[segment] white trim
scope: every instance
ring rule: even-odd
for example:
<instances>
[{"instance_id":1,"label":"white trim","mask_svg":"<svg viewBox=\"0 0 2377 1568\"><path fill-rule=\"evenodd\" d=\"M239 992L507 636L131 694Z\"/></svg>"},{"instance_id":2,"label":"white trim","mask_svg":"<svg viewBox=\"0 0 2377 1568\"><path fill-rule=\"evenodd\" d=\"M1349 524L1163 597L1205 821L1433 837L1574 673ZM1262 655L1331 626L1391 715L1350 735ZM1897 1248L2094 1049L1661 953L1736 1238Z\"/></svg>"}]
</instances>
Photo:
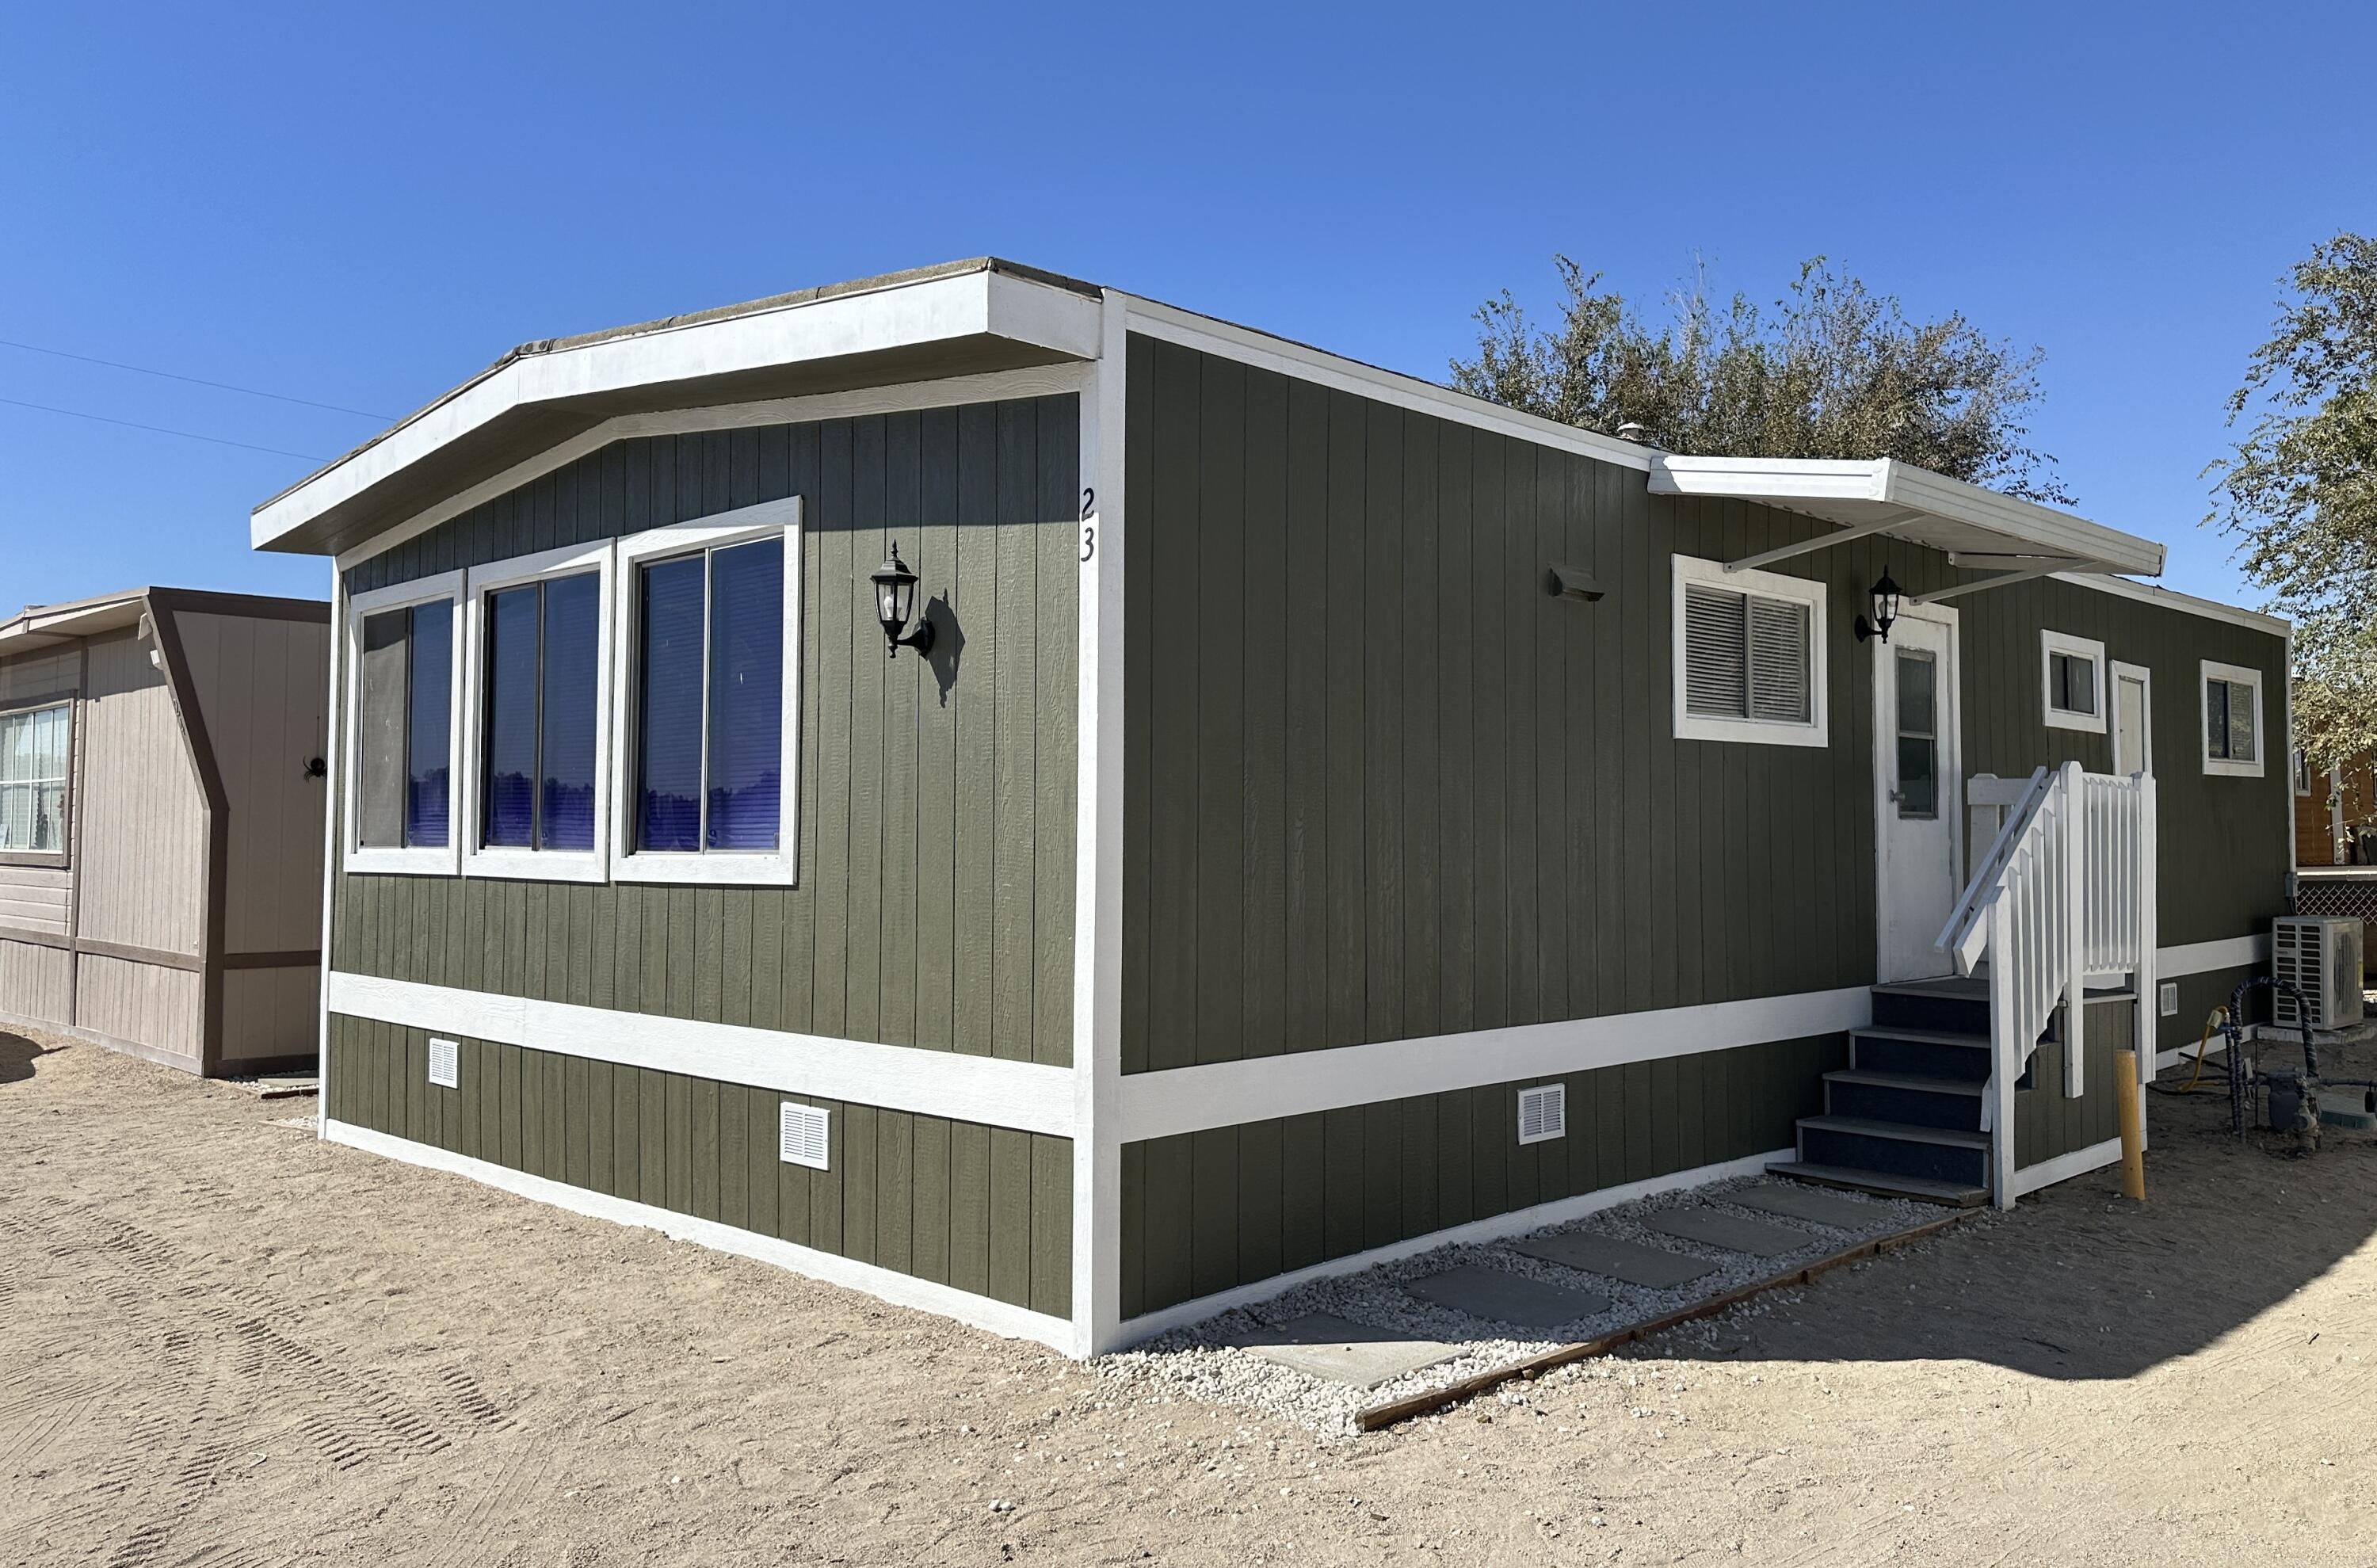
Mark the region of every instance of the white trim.
<instances>
[{"instance_id":1,"label":"white trim","mask_svg":"<svg viewBox=\"0 0 2377 1568\"><path fill-rule=\"evenodd\" d=\"M468 572L464 618L467 717L461 726L460 809L463 875L601 883L608 876L615 654L613 544L608 541L567 546L472 568ZM594 784L594 844L591 852L483 847L484 770L485 600L494 592L591 570L596 573L598 589Z\"/></svg>"},{"instance_id":2,"label":"white trim","mask_svg":"<svg viewBox=\"0 0 2377 1568\"><path fill-rule=\"evenodd\" d=\"M2040 664L2043 724L2048 727L2102 734L2108 733L2108 658L2104 641L2042 627L2040 633ZM2058 708L2053 701L2052 656L2058 652L2088 660L2091 673L2093 713Z\"/></svg>"},{"instance_id":3,"label":"white trim","mask_svg":"<svg viewBox=\"0 0 2377 1568\"><path fill-rule=\"evenodd\" d=\"M1073 1073L1066 1068L946 1051L622 1011L336 972L326 976L331 1012L775 1091L1069 1137L1075 1135Z\"/></svg>"},{"instance_id":4,"label":"white trim","mask_svg":"<svg viewBox=\"0 0 2377 1568\"><path fill-rule=\"evenodd\" d=\"M1822 748L1828 744L1829 640L1827 634L1828 592L1822 581L1728 567L1725 563L1676 553L1672 557L1670 685L1674 738L1678 739ZM1786 600L1810 608L1810 722L1804 724L1708 716L1688 712L1686 593L1688 586L1697 583L1728 592Z\"/></svg>"},{"instance_id":5,"label":"white trim","mask_svg":"<svg viewBox=\"0 0 2377 1568\"><path fill-rule=\"evenodd\" d=\"M456 797L462 784L461 735L465 693L463 606L467 573L457 569L349 597L342 634L346 641L345 723L341 747L344 768L344 870L357 874L460 875L462 830L460 803ZM438 847L364 846L360 844L359 767L361 642L364 622L376 613L439 601L450 602L453 618L449 659L448 844Z\"/></svg>"},{"instance_id":6,"label":"white trim","mask_svg":"<svg viewBox=\"0 0 2377 1568\"><path fill-rule=\"evenodd\" d=\"M2174 590L2099 572L2060 571L2050 574L2055 581L2185 614L2278 636L2291 636L2291 623L2282 618L2180 592Z\"/></svg>"},{"instance_id":7,"label":"white trim","mask_svg":"<svg viewBox=\"0 0 2377 1568\"><path fill-rule=\"evenodd\" d=\"M760 1262L901 1306L946 1316L996 1335L1042 1343L1062 1352L1070 1352L1071 1325L1066 1321L881 1267L711 1221L580 1188L345 1122L324 1119L322 1138L373 1155L471 1179L520 1197L615 1224L655 1229L675 1239Z\"/></svg>"},{"instance_id":8,"label":"white trim","mask_svg":"<svg viewBox=\"0 0 2377 1568\"><path fill-rule=\"evenodd\" d=\"M1120 1324L1117 1346L1125 1346L1240 1308L1255 1305L1311 1281L1344 1275L1453 1245L1489 1242L1565 1223L1637 1199L1743 1176L1762 1174L1770 1164L1795 1158L1796 1150L1786 1147L1545 1203L1341 1257L1141 1314Z\"/></svg>"},{"instance_id":9,"label":"white trim","mask_svg":"<svg viewBox=\"0 0 2377 1568\"><path fill-rule=\"evenodd\" d=\"M1614 1065L1845 1032L1871 1023L1871 988L1857 987L1305 1051L1192 1067L1123 1074L1120 1082L1118 1140L1127 1143L1447 1091L1560 1076Z\"/></svg>"},{"instance_id":10,"label":"white trim","mask_svg":"<svg viewBox=\"0 0 2377 1568\"><path fill-rule=\"evenodd\" d=\"M2116 1138L2017 1169L2012 1184L2016 1198L2120 1161L2121 1141Z\"/></svg>"},{"instance_id":11,"label":"white trim","mask_svg":"<svg viewBox=\"0 0 2377 1568\"><path fill-rule=\"evenodd\" d=\"M1961 704L1961 616L1956 608L1902 601L1900 620L1921 619L1944 627L1948 636L1948 656L1935 692L1935 734L1950 743L1938 748L1937 783L1939 817L1951 833L1952 911L1965 860L1966 806ZM1897 733L1895 712L1877 695L1872 703L1873 790L1875 863L1876 974L1887 976L1893 898L1887 827L1893 808L1890 782L1894 773ZM1882 673L1893 650L1885 640L1876 640L1873 692L1885 691ZM1943 952L1941 958L1953 968L1953 961Z\"/></svg>"},{"instance_id":12,"label":"white trim","mask_svg":"<svg viewBox=\"0 0 2377 1568\"><path fill-rule=\"evenodd\" d=\"M2141 772L2151 776L2154 772L2153 671L2148 666L2116 660L2109 663L2108 717L2109 733L2114 752L2114 772L2122 777ZM2119 687L2122 679L2133 679L2144 688L2142 715L2143 733L2141 742L2144 754L2142 767L2124 767L2120 752L2118 716Z\"/></svg>"},{"instance_id":13,"label":"white trim","mask_svg":"<svg viewBox=\"0 0 2377 1568\"><path fill-rule=\"evenodd\" d=\"M320 1137L327 1124L331 1088L328 1030L335 901L340 884L340 853L345 797L342 792L348 772L340 732L353 724L352 709L342 700L348 599L344 572L334 562L329 564L331 630L328 651L329 722L332 731L326 743L325 759L333 774L327 780L319 874L321 884L317 979L316 990L317 1132Z\"/></svg>"},{"instance_id":14,"label":"white trim","mask_svg":"<svg viewBox=\"0 0 2377 1568\"><path fill-rule=\"evenodd\" d=\"M2207 776L2264 778L2266 760L2273 744L2264 699L2263 672L2256 668L2201 659L2197 687L2200 717L2199 736L2203 772ZM2209 725L2208 684L2215 679L2249 687L2252 692L2254 756L2247 761L2212 757ZM2287 799L2289 827L2287 862L2291 866L2291 796Z\"/></svg>"},{"instance_id":15,"label":"white trim","mask_svg":"<svg viewBox=\"0 0 2377 1568\"><path fill-rule=\"evenodd\" d=\"M1263 332L1109 289L1106 293L1108 307L1121 306L1126 329L1387 404L1642 472L1651 470L1654 452L1644 446L1519 412L1413 377L1383 369Z\"/></svg>"},{"instance_id":16,"label":"white trim","mask_svg":"<svg viewBox=\"0 0 2377 1568\"><path fill-rule=\"evenodd\" d=\"M2272 937L2265 932L2157 949L2156 963L2157 978L2167 980L2226 969L2241 968L2270 959Z\"/></svg>"},{"instance_id":17,"label":"white trim","mask_svg":"<svg viewBox=\"0 0 2377 1568\"><path fill-rule=\"evenodd\" d=\"M619 676L610 686L618 705L617 743L610 748L612 819L608 871L614 881L674 884L797 886L799 831L804 519L802 497L794 496L644 531L617 541L617 588L612 644ZM633 719L639 700L632 676L638 643L636 569L646 559L698 552L780 535L782 540L782 584L780 792L778 848L771 853L696 851L658 853L635 849L632 768L637 739Z\"/></svg>"}]
</instances>

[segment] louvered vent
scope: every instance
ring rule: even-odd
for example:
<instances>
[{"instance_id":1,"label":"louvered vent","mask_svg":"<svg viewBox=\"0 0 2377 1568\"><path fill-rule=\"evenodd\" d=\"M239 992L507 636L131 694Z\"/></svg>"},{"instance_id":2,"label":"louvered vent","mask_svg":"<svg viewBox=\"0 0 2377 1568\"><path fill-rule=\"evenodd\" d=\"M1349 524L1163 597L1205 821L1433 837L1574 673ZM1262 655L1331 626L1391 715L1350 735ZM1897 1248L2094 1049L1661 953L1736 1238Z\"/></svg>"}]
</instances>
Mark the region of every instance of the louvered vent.
<instances>
[{"instance_id":1,"label":"louvered vent","mask_svg":"<svg viewBox=\"0 0 2377 1568\"><path fill-rule=\"evenodd\" d=\"M1563 1083L1523 1088L1518 1094L1519 1143L1523 1145L1565 1137L1565 1086Z\"/></svg>"},{"instance_id":2,"label":"louvered vent","mask_svg":"<svg viewBox=\"0 0 2377 1568\"><path fill-rule=\"evenodd\" d=\"M459 1088L459 1047L454 1040L432 1037L428 1044L428 1081L434 1085Z\"/></svg>"},{"instance_id":3,"label":"louvered vent","mask_svg":"<svg viewBox=\"0 0 2377 1568\"><path fill-rule=\"evenodd\" d=\"M780 1104L780 1160L822 1170L829 1168L830 1112L823 1108L785 1102Z\"/></svg>"},{"instance_id":4,"label":"louvered vent","mask_svg":"<svg viewBox=\"0 0 2377 1568\"><path fill-rule=\"evenodd\" d=\"M1686 711L1695 715L1797 724L1811 724L1810 609L1802 603L1694 585L1686 585Z\"/></svg>"}]
</instances>

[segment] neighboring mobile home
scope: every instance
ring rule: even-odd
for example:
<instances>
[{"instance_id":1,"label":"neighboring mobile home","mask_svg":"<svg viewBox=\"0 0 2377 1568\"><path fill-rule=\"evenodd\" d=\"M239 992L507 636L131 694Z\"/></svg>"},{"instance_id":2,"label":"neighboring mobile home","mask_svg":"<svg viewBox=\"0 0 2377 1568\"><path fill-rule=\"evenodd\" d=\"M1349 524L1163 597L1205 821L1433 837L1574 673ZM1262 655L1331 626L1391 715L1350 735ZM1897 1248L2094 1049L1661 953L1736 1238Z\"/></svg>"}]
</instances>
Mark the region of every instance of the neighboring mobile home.
<instances>
[{"instance_id":1,"label":"neighboring mobile home","mask_svg":"<svg viewBox=\"0 0 2377 1568\"><path fill-rule=\"evenodd\" d=\"M2110 1051L2143 1023L2169 1049L2264 955L2290 867L2283 623L2110 576L2160 570L2158 544L1893 463L1703 461L1579 431L1129 294L985 259L524 348L256 511L258 547L335 555L337 703L326 990L326 1137L757 1256L1083 1354L1337 1268L1463 1233L1528 1228L1623 1196L1782 1163L1828 1180L1998 1202L2115 1157Z\"/></svg>"},{"instance_id":2,"label":"neighboring mobile home","mask_svg":"<svg viewBox=\"0 0 2377 1568\"><path fill-rule=\"evenodd\" d=\"M63 1032L208 1076L309 1065L317 1056L329 609L328 603L150 587L63 604L32 606L0 625L0 1022Z\"/></svg>"}]
</instances>

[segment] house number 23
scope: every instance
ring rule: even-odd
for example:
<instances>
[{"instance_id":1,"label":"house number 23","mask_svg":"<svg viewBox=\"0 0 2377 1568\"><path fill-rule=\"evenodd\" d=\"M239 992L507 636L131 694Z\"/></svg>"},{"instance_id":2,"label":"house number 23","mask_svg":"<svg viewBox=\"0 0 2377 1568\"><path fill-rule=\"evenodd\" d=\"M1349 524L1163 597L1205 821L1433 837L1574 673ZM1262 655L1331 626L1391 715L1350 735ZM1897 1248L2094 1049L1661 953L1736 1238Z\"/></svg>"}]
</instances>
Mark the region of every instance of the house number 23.
<instances>
[{"instance_id":1,"label":"house number 23","mask_svg":"<svg viewBox=\"0 0 2377 1568\"><path fill-rule=\"evenodd\" d=\"M1093 488L1083 488L1081 509L1082 551L1080 561L1086 564L1095 554L1095 526L1091 521L1095 514L1095 493Z\"/></svg>"}]
</instances>

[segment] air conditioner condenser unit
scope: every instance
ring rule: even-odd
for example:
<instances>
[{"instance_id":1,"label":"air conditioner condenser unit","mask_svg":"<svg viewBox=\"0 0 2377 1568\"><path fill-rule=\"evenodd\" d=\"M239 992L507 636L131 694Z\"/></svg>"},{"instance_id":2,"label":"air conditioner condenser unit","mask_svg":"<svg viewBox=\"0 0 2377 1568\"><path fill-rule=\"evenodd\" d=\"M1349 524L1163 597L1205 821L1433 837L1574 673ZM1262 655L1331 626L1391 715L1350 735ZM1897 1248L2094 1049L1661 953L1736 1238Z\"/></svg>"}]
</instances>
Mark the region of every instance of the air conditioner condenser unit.
<instances>
[{"instance_id":1,"label":"air conditioner condenser unit","mask_svg":"<svg viewBox=\"0 0 2377 1568\"><path fill-rule=\"evenodd\" d=\"M2362 921L2350 916L2287 916L2275 920L2273 933L2273 976L2279 981L2290 981L2299 987L2311 1014L2307 1021L2300 1017L2294 998L2282 987L2275 994L2275 1022L2279 1027L2292 1030L2307 1022L2312 1030L2335 1030L2359 1024L2363 1019L2364 959Z\"/></svg>"}]
</instances>

